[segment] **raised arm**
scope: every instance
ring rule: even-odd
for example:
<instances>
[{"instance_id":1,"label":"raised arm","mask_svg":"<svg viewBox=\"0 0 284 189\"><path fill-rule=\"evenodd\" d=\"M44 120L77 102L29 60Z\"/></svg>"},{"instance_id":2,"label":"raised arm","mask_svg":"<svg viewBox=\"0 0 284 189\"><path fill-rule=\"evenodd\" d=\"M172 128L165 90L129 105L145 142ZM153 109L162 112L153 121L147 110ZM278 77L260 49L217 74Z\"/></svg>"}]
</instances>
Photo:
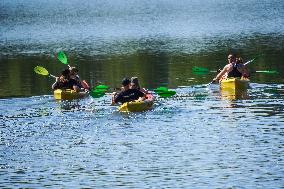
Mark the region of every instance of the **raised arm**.
<instances>
[{"instance_id":1,"label":"raised arm","mask_svg":"<svg viewBox=\"0 0 284 189\"><path fill-rule=\"evenodd\" d=\"M213 81L217 81L218 80L226 73L228 68L227 67L226 65L221 72L213 79Z\"/></svg>"}]
</instances>

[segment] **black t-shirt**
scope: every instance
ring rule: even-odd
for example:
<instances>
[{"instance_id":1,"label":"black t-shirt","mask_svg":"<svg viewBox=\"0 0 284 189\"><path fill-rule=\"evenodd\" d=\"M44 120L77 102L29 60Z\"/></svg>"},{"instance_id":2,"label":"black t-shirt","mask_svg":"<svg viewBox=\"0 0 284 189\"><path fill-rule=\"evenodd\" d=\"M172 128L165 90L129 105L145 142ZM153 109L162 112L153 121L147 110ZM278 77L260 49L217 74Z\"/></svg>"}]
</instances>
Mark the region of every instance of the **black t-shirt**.
<instances>
[{"instance_id":1,"label":"black t-shirt","mask_svg":"<svg viewBox=\"0 0 284 189\"><path fill-rule=\"evenodd\" d=\"M128 89L130 90L120 92L115 98L115 100L114 98L115 103L121 102L122 103L133 101L139 99L139 97L143 97L144 95L144 93L139 90L135 89Z\"/></svg>"},{"instance_id":2,"label":"black t-shirt","mask_svg":"<svg viewBox=\"0 0 284 189\"><path fill-rule=\"evenodd\" d=\"M73 86L78 84L77 83L74 79L70 79L66 82L57 82L54 88L55 89L73 89Z\"/></svg>"}]
</instances>

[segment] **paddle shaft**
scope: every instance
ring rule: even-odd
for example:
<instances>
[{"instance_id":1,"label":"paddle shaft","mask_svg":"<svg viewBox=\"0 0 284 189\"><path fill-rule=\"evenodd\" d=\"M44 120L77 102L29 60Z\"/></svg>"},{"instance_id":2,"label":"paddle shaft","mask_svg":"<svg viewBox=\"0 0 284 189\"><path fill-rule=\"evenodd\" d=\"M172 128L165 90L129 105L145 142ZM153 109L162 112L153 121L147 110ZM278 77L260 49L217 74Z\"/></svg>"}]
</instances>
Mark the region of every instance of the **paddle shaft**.
<instances>
[{"instance_id":1,"label":"paddle shaft","mask_svg":"<svg viewBox=\"0 0 284 189\"><path fill-rule=\"evenodd\" d=\"M51 77L55 78L57 77L51 74L48 75Z\"/></svg>"},{"instance_id":2,"label":"paddle shaft","mask_svg":"<svg viewBox=\"0 0 284 189\"><path fill-rule=\"evenodd\" d=\"M243 64L244 66L254 61L256 58L255 58L251 60L250 60Z\"/></svg>"}]
</instances>

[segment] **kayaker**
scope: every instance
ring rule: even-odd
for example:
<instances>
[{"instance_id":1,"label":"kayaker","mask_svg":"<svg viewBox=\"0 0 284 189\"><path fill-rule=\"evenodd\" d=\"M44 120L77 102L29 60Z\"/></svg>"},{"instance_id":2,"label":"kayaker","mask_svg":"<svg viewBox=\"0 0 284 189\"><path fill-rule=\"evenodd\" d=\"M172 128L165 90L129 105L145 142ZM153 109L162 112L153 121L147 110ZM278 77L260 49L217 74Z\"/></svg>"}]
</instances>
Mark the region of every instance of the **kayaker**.
<instances>
[{"instance_id":1,"label":"kayaker","mask_svg":"<svg viewBox=\"0 0 284 189\"><path fill-rule=\"evenodd\" d=\"M249 76L249 72L247 68L248 67L243 66L243 70L242 76L246 78L249 78L250 74ZM236 63L238 64L242 64L243 65L244 63L242 58L241 57L237 57L239 58L236 58Z\"/></svg>"},{"instance_id":2,"label":"kayaker","mask_svg":"<svg viewBox=\"0 0 284 189\"><path fill-rule=\"evenodd\" d=\"M77 82L73 79L70 78L70 70L68 69L64 69L66 70L63 70L60 77L56 77L56 81L55 82L52 86L53 91L54 90L59 89L71 89L76 91L77 92L81 91L79 90L81 89L77 86Z\"/></svg>"},{"instance_id":3,"label":"kayaker","mask_svg":"<svg viewBox=\"0 0 284 189\"><path fill-rule=\"evenodd\" d=\"M79 70L75 67L70 67L69 70L70 70L70 74L69 74L71 79L73 79L77 82L77 86L82 90L80 91L84 91L86 88L86 90L90 90L90 88L87 82L84 80L81 81L79 76L78 74Z\"/></svg>"},{"instance_id":4,"label":"kayaker","mask_svg":"<svg viewBox=\"0 0 284 189\"><path fill-rule=\"evenodd\" d=\"M143 98L145 97L145 94L139 90L137 89L130 89L130 80L129 78L125 78L122 80L122 84L123 90L119 93L115 95L114 96L112 100L112 104L121 103L129 102L131 101L138 100L140 97Z\"/></svg>"},{"instance_id":5,"label":"kayaker","mask_svg":"<svg viewBox=\"0 0 284 189\"><path fill-rule=\"evenodd\" d=\"M147 92L149 91L147 91L143 88L141 88L139 84L138 77L131 77L130 88L131 89L137 89L144 93L145 94L149 93Z\"/></svg>"},{"instance_id":6,"label":"kayaker","mask_svg":"<svg viewBox=\"0 0 284 189\"><path fill-rule=\"evenodd\" d=\"M229 54L228 57L228 63L222 70L213 80L213 82L220 80L221 78L238 77L242 77L245 72L245 66L242 64L237 62L236 56L233 54Z\"/></svg>"}]
</instances>

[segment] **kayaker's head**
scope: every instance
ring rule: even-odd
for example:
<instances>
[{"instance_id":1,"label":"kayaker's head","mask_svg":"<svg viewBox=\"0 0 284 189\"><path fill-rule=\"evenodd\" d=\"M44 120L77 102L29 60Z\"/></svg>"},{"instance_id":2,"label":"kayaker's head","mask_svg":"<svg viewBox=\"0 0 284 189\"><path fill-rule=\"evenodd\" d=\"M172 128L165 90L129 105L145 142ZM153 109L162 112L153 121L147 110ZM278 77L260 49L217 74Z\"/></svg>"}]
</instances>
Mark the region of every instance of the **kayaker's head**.
<instances>
[{"instance_id":1,"label":"kayaker's head","mask_svg":"<svg viewBox=\"0 0 284 189\"><path fill-rule=\"evenodd\" d=\"M61 74L63 76L67 79L69 78L70 70L68 69L66 69L62 71Z\"/></svg>"},{"instance_id":2,"label":"kayaker's head","mask_svg":"<svg viewBox=\"0 0 284 189\"><path fill-rule=\"evenodd\" d=\"M136 77L132 77L131 79L130 88L133 89L138 89L139 91L140 87L139 82L138 83L138 78Z\"/></svg>"},{"instance_id":3,"label":"kayaker's head","mask_svg":"<svg viewBox=\"0 0 284 189\"><path fill-rule=\"evenodd\" d=\"M233 54L229 54L228 57L228 62L231 63L235 63L236 61L236 56Z\"/></svg>"},{"instance_id":4,"label":"kayaker's head","mask_svg":"<svg viewBox=\"0 0 284 189\"><path fill-rule=\"evenodd\" d=\"M69 68L70 72L70 76L72 79L76 78L76 77L78 74L78 69L75 67L71 67Z\"/></svg>"},{"instance_id":5,"label":"kayaker's head","mask_svg":"<svg viewBox=\"0 0 284 189\"><path fill-rule=\"evenodd\" d=\"M128 78L124 78L122 81L122 88L123 86L124 90L128 90L129 88L130 83L130 79Z\"/></svg>"},{"instance_id":6,"label":"kayaker's head","mask_svg":"<svg viewBox=\"0 0 284 189\"><path fill-rule=\"evenodd\" d=\"M78 70L79 71L76 67L70 67L69 69L71 74L78 74Z\"/></svg>"},{"instance_id":7,"label":"kayaker's head","mask_svg":"<svg viewBox=\"0 0 284 189\"><path fill-rule=\"evenodd\" d=\"M60 80L61 82L65 82L69 80L70 76L69 78L70 70L68 69L66 69L61 72Z\"/></svg>"},{"instance_id":8,"label":"kayaker's head","mask_svg":"<svg viewBox=\"0 0 284 189\"><path fill-rule=\"evenodd\" d=\"M236 63L239 64L243 64L243 60L240 56L239 58L236 58Z\"/></svg>"}]
</instances>

